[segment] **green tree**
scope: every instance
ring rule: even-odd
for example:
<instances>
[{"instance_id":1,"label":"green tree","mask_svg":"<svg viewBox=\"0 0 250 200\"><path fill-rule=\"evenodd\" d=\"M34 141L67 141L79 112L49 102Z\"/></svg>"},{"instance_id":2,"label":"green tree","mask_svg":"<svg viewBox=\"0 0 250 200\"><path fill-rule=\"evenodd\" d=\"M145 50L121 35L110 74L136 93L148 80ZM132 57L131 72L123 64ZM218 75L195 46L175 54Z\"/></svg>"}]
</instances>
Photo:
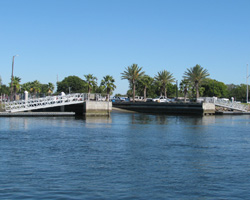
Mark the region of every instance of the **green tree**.
<instances>
[{"instance_id":1,"label":"green tree","mask_svg":"<svg viewBox=\"0 0 250 200\"><path fill-rule=\"evenodd\" d=\"M30 93L32 93L36 95L41 92L41 88L42 84L37 80L33 81L31 84Z\"/></svg>"},{"instance_id":2,"label":"green tree","mask_svg":"<svg viewBox=\"0 0 250 200\"><path fill-rule=\"evenodd\" d=\"M107 75L104 77L103 78L101 82L101 87L106 91L107 95L107 99L109 100L109 97L111 93L112 95L112 91L116 88L116 85L114 83L115 81L113 77L108 75Z\"/></svg>"},{"instance_id":3,"label":"green tree","mask_svg":"<svg viewBox=\"0 0 250 200\"><path fill-rule=\"evenodd\" d=\"M0 95L3 94L10 95L10 87L7 86L3 84L4 85L1 85L0 91Z\"/></svg>"},{"instance_id":4,"label":"green tree","mask_svg":"<svg viewBox=\"0 0 250 200\"><path fill-rule=\"evenodd\" d=\"M41 84L40 87L41 89L40 94L47 95L48 91L48 90L47 86L48 88L47 84Z\"/></svg>"},{"instance_id":5,"label":"green tree","mask_svg":"<svg viewBox=\"0 0 250 200\"><path fill-rule=\"evenodd\" d=\"M52 94L55 87L53 83L49 82L47 85L47 92L48 94Z\"/></svg>"},{"instance_id":6,"label":"green tree","mask_svg":"<svg viewBox=\"0 0 250 200\"><path fill-rule=\"evenodd\" d=\"M32 83L30 82L28 82L21 85L21 92L23 93L25 91L30 92L32 87Z\"/></svg>"},{"instance_id":7,"label":"green tree","mask_svg":"<svg viewBox=\"0 0 250 200\"><path fill-rule=\"evenodd\" d=\"M204 79L203 84L202 82L201 87L203 87L205 88L204 92L204 96L206 96L210 97L215 96L220 98L225 97L229 96L228 95L227 85L222 82L219 82L219 81L207 78L208 79Z\"/></svg>"},{"instance_id":8,"label":"green tree","mask_svg":"<svg viewBox=\"0 0 250 200\"><path fill-rule=\"evenodd\" d=\"M88 94L90 94L93 88L95 88L97 85L97 79L94 75L93 77L93 74L87 74L89 75L84 75L84 76L86 80L85 80L87 84L88 90Z\"/></svg>"},{"instance_id":9,"label":"green tree","mask_svg":"<svg viewBox=\"0 0 250 200\"><path fill-rule=\"evenodd\" d=\"M233 84L229 84L228 86L227 84L228 92L228 98L234 97L235 100L239 101L246 102L246 94L247 88L246 84L235 85Z\"/></svg>"},{"instance_id":10,"label":"green tree","mask_svg":"<svg viewBox=\"0 0 250 200\"><path fill-rule=\"evenodd\" d=\"M15 76L13 79L13 82L14 96L16 100L16 95L17 91L19 91L21 84L20 86L21 78Z\"/></svg>"},{"instance_id":11,"label":"green tree","mask_svg":"<svg viewBox=\"0 0 250 200\"><path fill-rule=\"evenodd\" d=\"M180 86L180 92L183 94L184 98L184 102L186 102L187 97L189 93L191 90L190 86L188 81L184 79L184 80L181 81Z\"/></svg>"},{"instance_id":12,"label":"green tree","mask_svg":"<svg viewBox=\"0 0 250 200\"><path fill-rule=\"evenodd\" d=\"M199 88L202 83L206 77L208 77L210 75L207 70L202 67L201 66L197 64L197 65L188 69L184 73L184 74L183 78L188 81L192 84L195 90L196 94L196 102L199 97Z\"/></svg>"},{"instance_id":13,"label":"green tree","mask_svg":"<svg viewBox=\"0 0 250 200\"><path fill-rule=\"evenodd\" d=\"M14 100L16 100L16 95L17 91L19 91L21 85L20 84L21 78L14 76L16 77L13 77L12 85L13 89ZM11 88L11 83L9 83L9 84Z\"/></svg>"},{"instance_id":14,"label":"green tree","mask_svg":"<svg viewBox=\"0 0 250 200\"><path fill-rule=\"evenodd\" d=\"M128 68L124 68L127 69L122 73L121 74L122 76L121 77L122 81L123 79L127 79L132 86L133 88L133 103L135 100L135 96L136 82L142 78L145 72L143 70L142 72L142 67L140 67L136 64L131 64L133 65L126 67Z\"/></svg>"},{"instance_id":15,"label":"green tree","mask_svg":"<svg viewBox=\"0 0 250 200\"><path fill-rule=\"evenodd\" d=\"M141 97L143 93L144 99L145 101L147 97L147 89L151 88L152 84L153 84L154 80L153 78L147 75L145 75L137 82L137 86L135 86L139 89L138 90Z\"/></svg>"},{"instance_id":16,"label":"green tree","mask_svg":"<svg viewBox=\"0 0 250 200\"><path fill-rule=\"evenodd\" d=\"M60 82L57 82L57 92L64 92L69 91L69 87L72 93L82 93L86 92L86 88L87 88L86 82L77 76L69 76L65 78Z\"/></svg>"},{"instance_id":17,"label":"green tree","mask_svg":"<svg viewBox=\"0 0 250 200\"><path fill-rule=\"evenodd\" d=\"M172 83L175 81L175 80L172 74L166 70L165 70L158 72L158 73L155 77L155 79L159 84L161 88L162 88L164 92L164 96L168 97L167 96L167 84Z\"/></svg>"}]
</instances>

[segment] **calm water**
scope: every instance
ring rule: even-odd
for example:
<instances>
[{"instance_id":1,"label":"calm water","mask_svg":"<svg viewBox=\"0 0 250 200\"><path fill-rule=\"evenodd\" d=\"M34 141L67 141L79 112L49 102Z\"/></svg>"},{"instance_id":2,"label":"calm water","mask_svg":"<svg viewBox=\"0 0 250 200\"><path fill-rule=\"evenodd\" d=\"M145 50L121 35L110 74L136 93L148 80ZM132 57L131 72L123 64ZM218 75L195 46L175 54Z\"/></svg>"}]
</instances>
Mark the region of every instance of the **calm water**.
<instances>
[{"instance_id":1,"label":"calm water","mask_svg":"<svg viewBox=\"0 0 250 200\"><path fill-rule=\"evenodd\" d=\"M250 199L250 116L220 116L198 117L176 116L162 116L113 112L111 118L98 118L76 119L74 117L60 118L0 118L0 199Z\"/></svg>"}]
</instances>

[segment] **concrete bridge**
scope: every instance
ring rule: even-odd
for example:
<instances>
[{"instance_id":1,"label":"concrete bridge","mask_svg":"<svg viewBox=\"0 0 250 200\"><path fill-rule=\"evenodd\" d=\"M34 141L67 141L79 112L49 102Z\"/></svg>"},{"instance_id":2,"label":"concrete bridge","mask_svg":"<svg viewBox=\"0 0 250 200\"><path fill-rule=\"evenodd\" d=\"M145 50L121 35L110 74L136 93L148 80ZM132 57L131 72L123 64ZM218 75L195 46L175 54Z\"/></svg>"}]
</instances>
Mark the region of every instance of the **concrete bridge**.
<instances>
[{"instance_id":1,"label":"concrete bridge","mask_svg":"<svg viewBox=\"0 0 250 200\"><path fill-rule=\"evenodd\" d=\"M40 98L35 98L31 99L26 96L24 100L8 102L2 104L4 108L7 113L28 112L34 111L39 112L39 111L50 112L73 112L77 115L109 115L112 110L112 102L108 101L104 101L107 100L99 94L74 93L74 94L51 96ZM247 112L249 106L235 102L226 101L222 99L210 98L202 98L203 103L186 103L182 102L166 103L140 102L133 103L129 102L113 103L113 106L118 108L140 112L148 113L177 114L201 114L206 115L215 113L215 106L217 106L239 111L242 112Z\"/></svg>"},{"instance_id":2,"label":"concrete bridge","mask_svg":"<svg viewBox=\"0 0 250 200\"><path fill-rule=\"evenodd\" d=\"M74 112L78 115L109 115L112 110L112 103L106 100L99 94L74 93L74 94L63 95L53 96L49 96L41 98L35 98L31 99L26 96L24 100L5 102L3 106L6 112L13 113L19 112L40 111L61 111Z\"/></svg>"}]
</instances>

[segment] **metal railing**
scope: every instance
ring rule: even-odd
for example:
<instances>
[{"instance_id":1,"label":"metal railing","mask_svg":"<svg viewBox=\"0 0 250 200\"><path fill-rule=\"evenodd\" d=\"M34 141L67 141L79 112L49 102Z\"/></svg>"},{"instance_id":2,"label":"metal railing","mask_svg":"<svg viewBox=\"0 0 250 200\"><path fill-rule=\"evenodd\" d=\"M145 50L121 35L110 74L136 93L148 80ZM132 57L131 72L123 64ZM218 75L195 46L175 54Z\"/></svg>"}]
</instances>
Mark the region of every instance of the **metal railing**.
<instances>
[{"instance_id":1,"label":"metal railing","mask_svg":"<svg viewBox=\"0 0 250 200\"><path fill-rule=\"evenodd\" d=\"M218 106L234 110L238 110L243 112L247 112L248 110L248 105L247 105L233 101L233 102L228 100L216 98L212 98L206 97L204 101L204 102L209 103L213 103L217 106Z\"/></svg>"},{"instance_id":2,"label":"metal railing","mask_svg":"<svg viewBox=\"0 0 250 200\"><path fill-rule=\"evenodd\" d=\"M69 105L80 103L82 103L85 101L91 101L89 100L96 101L102 101L106 100L106 98L101 96L101 94L94 94L80 93L76 93L74 94L63 95L55 96L49 96L41 98L29 99L28 100L10 101L2 103L2 106L5 111L10 112L20 112L32 110L41 109L47 108L60 106Z\"/></svg>"}]
</instances>

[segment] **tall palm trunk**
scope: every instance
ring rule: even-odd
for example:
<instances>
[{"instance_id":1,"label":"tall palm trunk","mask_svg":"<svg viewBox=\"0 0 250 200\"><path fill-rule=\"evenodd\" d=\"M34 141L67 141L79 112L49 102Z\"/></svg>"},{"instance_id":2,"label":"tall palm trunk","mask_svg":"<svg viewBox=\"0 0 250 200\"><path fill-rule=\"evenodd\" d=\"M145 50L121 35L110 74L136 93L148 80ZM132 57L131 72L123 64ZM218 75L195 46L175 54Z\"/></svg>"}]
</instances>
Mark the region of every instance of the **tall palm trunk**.
<instances>
[{"instance_id":1,"label":"tall palm trunk","mask_svg":"<svg viewBox=\"0 0 250 200\"><path fill-rule=\"evenodd\" d=\"M184 91L184 102L186 102L187 94L187 88L185 86Z\"/></svg>"},{"instance_id":2,"label":"tall palm trunk","mask_svg":"<svg viewBox=\"0 0 250 200\"><path fill-rule=\"evenodd\" d=\"M16 92L16 86L14 86L14 100L16 100L16 95L17 97Z\"/></svg>"},{"instance_id":3,"label":"tall palm trunk","mask_svg":"<svg viewBox=\"0 0 250 200\"><path fill-rule=\"evenodd\" d=\"M108 86L107 91L107 98L106 98L108 102L109 100L110 88Z\"/></svg>"},{"instance_id":4,"label":"tall palm trunk","mask_svg":"<svg viewBox=\"0 0 250 200\"><path fill-rule=\"evenodd\" d=\"M199 95L199 87L198 82L195 82L196 94L196 103L198 101Z\"/></svg>"},{"instance_id":5,"label":"tall palm trunk","mask_svg":"<svg viewBox=\"0 0 250 200\"><path fill-rule=\"evenodd\" d=\"M88 99L86 100L90 100L90 96L91 90L90 86L88 86Z\"/></svg>"},{"instance_id":6,"label":"tall palm trunk","mask_svg":"<svg viewBox=\"0 0 250 200\"><path fill-rule=\"evenodd\" d=\"M133 81L133 102L135 102L135 83Z\"/></svg>"},{"instance_id":7,"label":"tall palm trunk","mask_svg":"<svg viewBox=\"0 0 250 200\"><path fill-rule=\"evenodd\" d=\"M146 101L146 93L147 87L145 85L144 90L144 101Z\"/></svg>"},{"instance_id":8,"label":"tall palm trunk","mask_svg":"<svg viewBox=\"0 0 250 200\"><path fill-rule=\"evenodd\" d=\"M164 96L167 97L167 95L166 84L164 84Z\"/></svg>"}]
</instances>

